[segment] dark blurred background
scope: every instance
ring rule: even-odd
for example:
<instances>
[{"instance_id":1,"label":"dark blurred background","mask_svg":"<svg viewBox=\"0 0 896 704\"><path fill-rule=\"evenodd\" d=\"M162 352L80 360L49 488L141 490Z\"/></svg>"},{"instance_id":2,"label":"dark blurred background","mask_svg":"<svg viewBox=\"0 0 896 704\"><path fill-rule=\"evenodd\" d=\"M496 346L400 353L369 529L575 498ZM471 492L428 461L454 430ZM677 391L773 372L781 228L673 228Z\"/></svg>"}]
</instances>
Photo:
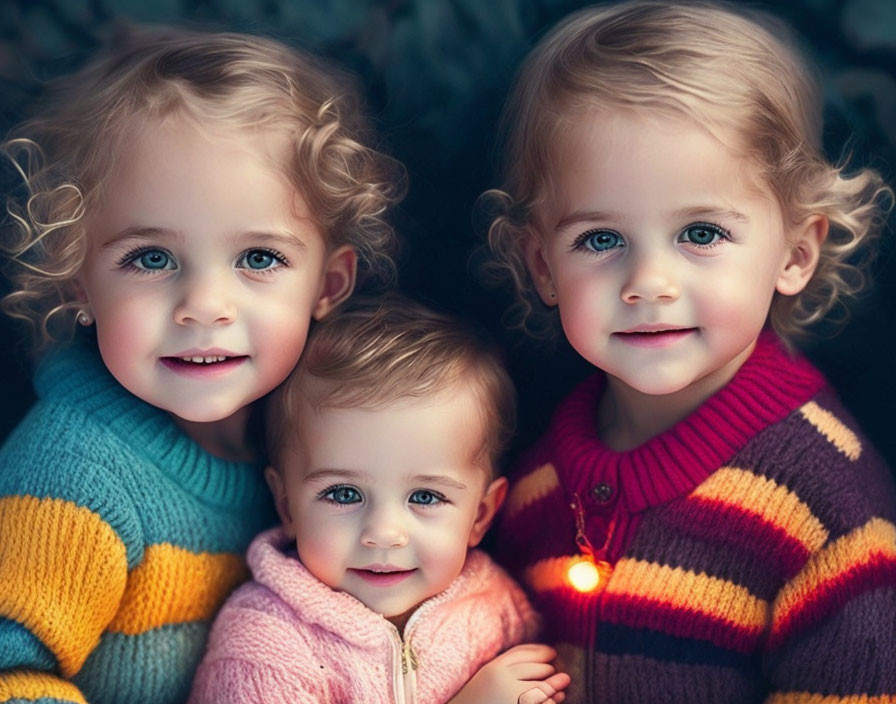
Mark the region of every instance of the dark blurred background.
<instances>
[{"instance_id":1,"label":"dark blurred background","mask_svg":"<svg viewBox=\"0 0 896 704\"><path fill-rule=\"evenodd\" d=\"M411 191L395 218L406 243L401 259L400 289L428 303L486 325L505 346L521 399L519 446L528 444L547 422L554 403L591 370L565 344L542 348L502 328L501 317L510 301L509 293L484 287L473 274L472 251L481 243L482 229L473 216L475 200L484 189L495 185L495 129L499 110L520 59L551 24L587 3L570 0L79 0L0 0L0 132L4 133L26 114L44 79L68 72L86 58L119 21L183 23L214 29L261 33L316 51L352 69L359 76L386 149L407 164ZM848 149L855 166L875 166L892 185L896 166L896 4L891 0L794 0L790 2L753 4L786 18L802 37L805 49L822 70L826 100L826 148L835 161ZM804 350L823 369L892 467L896 467L896 364L896 250L892 216L877 266L875 290L855 307L852 319L837 337L821 340ZM0 323L0 439L4 438L32 402L29 364L21 343L21 330L5 318ZM9 286L0 278L2 293Z\"/></svg>"}]
</instances>

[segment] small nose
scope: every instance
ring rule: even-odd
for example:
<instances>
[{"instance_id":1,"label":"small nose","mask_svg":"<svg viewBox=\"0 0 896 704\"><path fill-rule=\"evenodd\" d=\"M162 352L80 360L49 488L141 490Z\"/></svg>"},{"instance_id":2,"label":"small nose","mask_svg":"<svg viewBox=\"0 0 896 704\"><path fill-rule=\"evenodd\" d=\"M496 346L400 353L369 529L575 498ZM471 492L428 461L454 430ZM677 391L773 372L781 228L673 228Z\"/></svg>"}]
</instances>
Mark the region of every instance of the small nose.
<instances>
[{"instance_id":1,"label":"small nose","mask_svg":"<svg viewBox=\"0 0 896 704\"><path fill-rule=\"evenodd\" d=\"M197 272L183 279L181 295L174 311L174 317L177 324L184 325L196 324L205 325L228 325L236 319L236 308L233 295L224 276L211 272Z\"/></svg>"},{"instance_id":2,"label":"small nose","mask_svg":"<svg viewBox=\"0 0 896 704\"><path fill-rule=\"evenodd\" d=\"M390 548L397 548L404 547L408 542L408 536L406 528L399 512L386 506L372 507L362 530L361 541L365 547Z\"/></svg>"},{"instance_id":3,"label":"small nose","mask_svg":"<svg viewBox=\"0 0 896 704\"><path fill-rule=\"evenodd\" d=\"M665 257L655 254L646 253L634 256L632 266L620 293L621 299L626 303L674 301L680 296L680 289L676 274L672 265Z\"/></svg>"}]
</instances>

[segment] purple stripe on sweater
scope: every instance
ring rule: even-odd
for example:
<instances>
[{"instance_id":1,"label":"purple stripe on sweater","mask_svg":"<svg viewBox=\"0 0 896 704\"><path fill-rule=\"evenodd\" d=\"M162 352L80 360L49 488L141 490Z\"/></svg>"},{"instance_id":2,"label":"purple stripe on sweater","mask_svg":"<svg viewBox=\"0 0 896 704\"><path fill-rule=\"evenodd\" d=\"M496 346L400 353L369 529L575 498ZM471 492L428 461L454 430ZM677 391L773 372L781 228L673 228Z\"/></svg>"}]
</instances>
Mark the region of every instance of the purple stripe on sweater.
<instances>
[{"instance_id":1,"label":"purple stripe on sweater","mask_svg":"<svg viewBox=\"0 0 896 704\"><path fill-rule=\"evenodd\" d=\"M720 647L747 654L756 649L763 634L763 628L743 626L728 620L682 608L675 607L667 603L631 595L605 594L601 607L601 620L634 628L646 628L673 636L708 641Z\"/></svg>"}]
</instances>

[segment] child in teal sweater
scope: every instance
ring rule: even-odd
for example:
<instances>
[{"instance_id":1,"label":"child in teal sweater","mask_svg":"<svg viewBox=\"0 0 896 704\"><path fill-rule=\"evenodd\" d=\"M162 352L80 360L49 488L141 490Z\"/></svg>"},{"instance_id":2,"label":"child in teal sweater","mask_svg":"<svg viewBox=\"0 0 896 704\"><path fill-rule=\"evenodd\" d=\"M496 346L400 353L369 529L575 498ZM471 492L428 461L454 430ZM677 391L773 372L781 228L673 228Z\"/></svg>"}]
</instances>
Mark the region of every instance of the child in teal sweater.
<instances>
[{"instance_id":1,"label":"child in teal sweater","mask_svg":"<svg viewBox=\"0 0 896 704\"><path fill-rule=\"evenodd\" d=\"M35 379L38 402L0 450L0 701L172 703L185 700L215 610L246 574L241 555L252 536L275 520L248 425L253 403L285 379L302 353L310 322L328 315L354 288L358 267L375 276L390 275L393 232L382 216L398 195L401 171L392 160L366 146L366 130L348 81L318 61L270 40L240 35L137 30L89 66L51 87L43 111L18 129L4 147L26 183L27 197L14 207L2 240L12 259L14 291L4 300L6 311L31 323L42 355ZM75 344L57 344L71 338L75 320L83 327Z\"/></svg>"}]
</instances>

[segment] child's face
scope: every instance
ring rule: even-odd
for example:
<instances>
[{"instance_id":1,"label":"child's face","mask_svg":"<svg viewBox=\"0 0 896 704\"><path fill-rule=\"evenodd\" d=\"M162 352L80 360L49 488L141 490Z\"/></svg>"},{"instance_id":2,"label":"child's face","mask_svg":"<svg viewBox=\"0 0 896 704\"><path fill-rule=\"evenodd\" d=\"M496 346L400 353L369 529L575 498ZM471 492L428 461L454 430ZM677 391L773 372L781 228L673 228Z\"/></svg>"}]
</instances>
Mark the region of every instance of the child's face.
<instances>
[{"instance_id":1,"label":"child's face","mask_svg":"<svg viewBox=\"0 0 896 704\"><path fill-rule=\"evenodd\" d=\"M526 259L540 294L547 305L558 305L563 328L572 346L587 360L627 386L650 395L672 394L697 383L713 390L725 384L749 354L765 322L775 290L793 294L802 287L795 270L782 210L771 196L759 192L754 167L693 122L671 118L645 119L628 113L586 113L566 134L555 156L553 201L543 214L543 231L529 239Z\"/></svg>"},{"instance_id":2,"label":"child's face","mask_svg":"<svg viewBox=\"0 0 896 704\"><path fill-rule=\"evenodd\" d=\"M271 163L274 155L288 147L278 135L257 135L227 127L201 131L181 116L148 127L129 147L105 186L103 203L89 221L89 251L78 281L80 294L95 315L99 347L105 364L122 385L141 399L189 421L214 421L226 418L275 387L286 377L301 355L311 317L320 317L352 290L355 256L348 247L330 251L301 198Z\"/></svg>"},{"instance_id":3,"label":"child's face","mask_svg":"<svg viewBox=\"0 0 896 704\"><path fill-rule=\"evenodd\" d=\"M468 548L479 543L505 493L506 479L487 482L486 453L482 452L483 432L475 394L466 388L455 388L429 398L400 400L379 410L323 408L316 412L306 407L301 416L297 450L290 452L279 472L269 468L267 473L286 531L297 539L297 551L302 562L318 580L337 590L350 593L371 609L401 625L415 606L448 587L462 569Z\"/></svg>"}]
</instances>

